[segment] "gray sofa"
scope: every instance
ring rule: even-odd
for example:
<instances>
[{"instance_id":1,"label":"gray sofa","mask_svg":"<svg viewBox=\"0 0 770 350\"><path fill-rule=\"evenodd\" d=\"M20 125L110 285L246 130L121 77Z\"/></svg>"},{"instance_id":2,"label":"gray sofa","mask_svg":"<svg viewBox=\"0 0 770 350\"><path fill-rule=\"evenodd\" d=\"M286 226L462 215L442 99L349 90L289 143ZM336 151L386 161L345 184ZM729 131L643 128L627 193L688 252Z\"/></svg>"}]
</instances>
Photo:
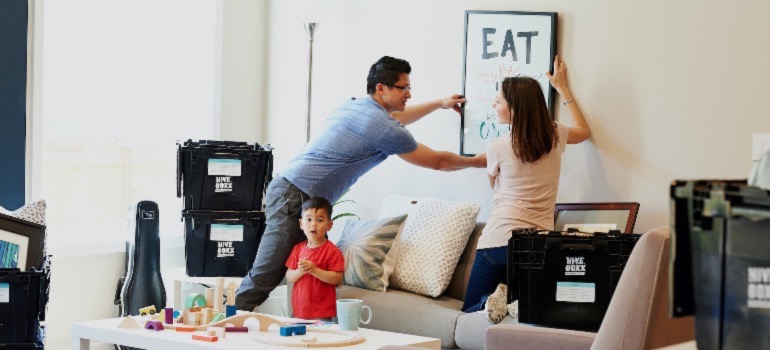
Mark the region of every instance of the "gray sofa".
<instances>
[{"instance_id":1,"label":"gray sofa","mask_svg":"<svg viewBox=\"0 0 770 350\"><path fill-rule=\"evenodd\" d=\"M464 314L460 310L475 253L475 246L483 224L477 224L452 278L450 285L443 295L438 298L431 298L393 289L383 293L347 286L341 287L340 298L361 298L373 309L373 316L368 328L432 337L441 339L442 348L483 349L493 350L504 349L653 349L694 339L694 325L692 316L673 320L667 317L668 302L667 297L668 288L667 271L668 263L669 231L665 227L652 230L641 239L629 259L626 271L621 278L605 319L598 333L585 332L538 327L518 323L518 319L508 316L498 325L490 324L483 313Z\"/></svg>"},{"instance_id":2,"label":"gray sofa","mask_svg":"<svg viewBox=\"0 0 770 350\"><path fill-rule=\"evenodd\" d=\"M484 224L477 223L466 247L455 270L450 283L443 295L437 298L432 298L394 289L390 289L384 293L343 285L338 292L338 298L355 298L364 300L365 304L371 307L373 316L370 324L365 326L368 328L431 337L441 339L442 348L451 349L484 349L484 337L486 329L491 326L483 313L465 313L460 311L474 258L476 244ZM502 323L516 323L515 319L507 316Z\"/></svg>"}]
</instances>

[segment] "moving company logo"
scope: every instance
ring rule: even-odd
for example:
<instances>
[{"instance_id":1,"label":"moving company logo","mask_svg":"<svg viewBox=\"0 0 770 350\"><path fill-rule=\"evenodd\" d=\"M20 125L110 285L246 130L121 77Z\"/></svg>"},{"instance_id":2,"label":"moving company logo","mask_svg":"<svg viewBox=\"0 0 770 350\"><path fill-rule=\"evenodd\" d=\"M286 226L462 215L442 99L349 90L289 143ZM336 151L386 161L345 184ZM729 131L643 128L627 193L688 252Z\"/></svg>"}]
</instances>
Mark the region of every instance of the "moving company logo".
<instances>
[{"instance_id":1,"label":"moving company logo","mask_svg":"<svg viewBox=\"0 0 770 350\"><path fill-rule=\"evenodd\" d=\"M234 255L234 251L233 242L227 242L219 241L221 242L217 242L217 258L229 257L233 257Z\"/></svg>"},{"instance_id":2,"label":"moving company logo","mask_svg":"<svg viewBox=\"0 0 770 350\"><path fill-rule=\"evenodd\" d=\"M215 180L216 180L215 187L215 193L228 192L232 192L232 184L231 177L227 176L217 176Z\"/></svg>"},{"instance_id":3,"label":"moving company logo","mask_svg":"<svg viewBox=\"0 0 770 350\"><path fill-rule=\"evenodd\" d=\"M584 257L566 257L565 276L582 276L586 274L586 265L584 261Z\"/></svg>"},{"instance_id":4,"label":"moving company logo","mask_svg":"<svg viewBox=\"0 0 770 350\"><path fill-rule=\"evenodd\" d=\"M747 303L749 308L759 308L770 309L770 268L756 267L748 267L748 294Z\"/></svg>"}]
</instances>

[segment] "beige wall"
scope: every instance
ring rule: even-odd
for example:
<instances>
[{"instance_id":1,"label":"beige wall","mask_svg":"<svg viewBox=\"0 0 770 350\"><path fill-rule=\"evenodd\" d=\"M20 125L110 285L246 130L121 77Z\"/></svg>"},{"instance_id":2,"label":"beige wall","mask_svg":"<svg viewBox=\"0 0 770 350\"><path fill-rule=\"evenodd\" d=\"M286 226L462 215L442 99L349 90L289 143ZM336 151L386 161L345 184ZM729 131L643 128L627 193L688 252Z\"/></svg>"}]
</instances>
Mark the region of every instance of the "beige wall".
<instances>
[{"instance_id":1,"label":"beige wall","mask_svg":"<svg viewBox=\"0 0 770 350\"><path fill-rule=\"evenodd\" d=\"M770 46L766 45L770 24L766 19L770 2L677 1L500 1L419 1L393 0L386 2L360 1L323 1L329 10L316 32L312 113L314 134L319 131L325 116L346 98L364 95L367 67L384 54L407 59L412 65L411 81L414 88L412 102L422 102L462 90L464 10L546 11L559 13L558 52L568 61L573 89L594 134L587 143L569 147L565 153L558 201L637 201L641 203L637 232L668 224L668 187L671 180L685 178L746 178L751 166L751 133L770 132L770 104L763 102L768 92ZM305 2L284 0L269 2L267 124L263 138L274 145L278 171L304 144L306 53L307 46L301 18ZM492 195L481 169L442 174L411 166L393 157L355 183L349 197L358 203L350 209L365 217L376 217L382 197L391 193L472 201L483 205L479 220L488 217ZM409 127L418 140L435 149L459 151L459 118L449 111L440 111Z\"/></svg>"},{"instance_id":2,"label":"beige wall","mask_svg":"<svg viewBox=\"0 0 770 350\"><path fill-rule=\"evenodd\" d=\"M637 232L668 223L668 183L677 178L746 178L750 167L751 133L770 132L770 105L763 99L768 93L770 47L766 45L770 22L765 19L770 2L672 1L531 1L323 0L324 9L295 0L265 1L227 0L223 5L220 134L222 139L268 142L275 146L276 166L279 170L304 145L306 42L302 21L316 13L326 12L316 35L313 96L313 132L319 131L325 116L347 97L363 95L367 67L385 53L410 60L413 67L414 103L461 91L464 10L554 11L559 13L558 51L569 63L574 90L592 128L593 136L589 142L569 148L565 155L558 201L639 201L642 205ZM57 258L54 263L48 319L49 348L68 347L70 322L116 315L117 309L112 303L115 284L123 269L123 253ZM484 221L490 210L491 192L481 170L440 173L413 167L394 157L363 177L348 196L358 202L347 209L366 217L376 217L384 195L402 194L472 201L483 205L479 219ZM418 140L435 149L459 151L459 120L455 114L443 110L409 127ZM183 253L179 247L163 250L164 266L183 266ZM79 299L83 309L70 301Z\"/></svg>"}]
</instances>

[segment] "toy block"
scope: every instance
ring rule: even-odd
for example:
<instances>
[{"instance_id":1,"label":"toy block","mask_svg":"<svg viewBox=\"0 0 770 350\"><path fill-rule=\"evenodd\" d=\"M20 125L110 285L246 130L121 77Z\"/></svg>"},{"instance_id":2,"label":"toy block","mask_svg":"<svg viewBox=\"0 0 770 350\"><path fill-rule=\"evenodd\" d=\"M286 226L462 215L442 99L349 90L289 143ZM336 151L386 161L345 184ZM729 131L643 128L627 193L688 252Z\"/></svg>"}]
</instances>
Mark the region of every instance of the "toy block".
<instances>
[{"instance_id":1,"label":"toy block","mask_svg":"<svg viewBox=\"0 0 770 350\"><path fill-rule=\"evenodd\" d=\"M163 310L163 312L164 320L166 324L173 324L174 312L173 308L169 307L168 307Z\"/></svg>"},{"instance_id":2,"label":"toy block","mask_svg":"<svg viewBox=\"0 0 770 350\"><path fill-rule=\"evenodd\" d=\"M159 331L165 330L163 324L159 321L148 321L145 325L144 329Z\"/></svg>"},{"instance_id":3,"label":"toy block","mask_svg":"<svg viewBox=\"0 0 770 350\"><path fill-rule=\"evenodd\" d=\"M225 319L225 315L222 313L217 313L211 318L210 323L214 323L222 321Z\"/></svg>"},{"instance_id":4,"label":"toy block","mask_svg":"<svg viewBox=\"0 0 770 350\"><path fill-rule=\"evenodd\" d=\"M195 326L185 325L177 325L174 329L178 332L195 332L196 328Z\"/></svg>"},{"instance_id":5,"label":"toy block","mask_svg":"<svg viewBox=\"0 0 770 350\"><path fill-rule=\"evenodd\" d=\"M214 342L218 341L218 337L217 336L213 336L198 334L193 334L192 337L193 340L199 340L203 341Z\"/></svg>"},{"instance_id":6,"label":"toy block","mask_svg":"<svg viewBox=\"0 0 770 350\"><path fill-rule=\"evenodd\" d=\"M217 277L216 280L215 286L214 305L213 305L215 310L219 312L223 311L222 307L223 303L224 283L224 277Z\"/></svg>"},{"instance_id":7,"label":"toy block","mask_svg":"<svg viewBox=\"0 0 770 350\"><path fill-rule=\"evenodd\" d=\"M229 327L225 327L225 331L228 332L248 332L248 327L243 327L227 326Z\"/></svg>"},{"instance_id":8,"label":"toy block","mask_svg":"<svg viewBox=\"0 0 770 350\"><path fill-rule=\"evenodd\" d=\"M138 311L140 316L152 316L156 314L156 309L154 305L150 305L139 309Z\"/></svg>"},{"instance_id":9,"label":"toy block","mask_svg":"<svg viewBox=\"0 0 770 350\"><path fill-rule=\"evenodd\" d=\"M210 335L214 335L221 339L224 339L226 333L224 328L222 327L207 327L207 334Z\"/></svg>"},{"instance_id":10,"label":"toy block","mask_svg":"<svg viewBox=\"0 0 770 350\"><path fill-rule=\"evenodd\" d=\"M117 328L126 329L138 329L142 328L140 324L133 318L133 317L129 316L124 319L118 324Z\"/></svg>"},{"instance_id":11,"label":"toy block","mask_svg":"<svg viewBox=\"0 0 770 350\"><path fill-rule=\"evenodd\" d=\"M205 291L205 297L207 305L208 306L214 306L214 297L215 289L213 288L206 288Z\"/></svg>"},{"instance_id":12,"label":"toy block","mask_svg":"<svg viewBox=\"0 0 770 350\"><path fill-rule=\"evenodd\" d=\"M301 335L305 335L306 333L306 326L302 325L292 325L288 326L281 326L280 329L280 335L283 336Z\"/></svg>"},{"instance_id":13,"label":"toy block","mask_svg":"<svg viewBox=\"0 0 770 350\"><path fill-rule=\"evenodd\" d=\"M206 307L206 308L201 309L201 324L208 324L210 321L213 315L213 309L211 308Z\"/></svg>"},{"instance_id":14,"label":"toy block","mask_svg":"<svg viewBox=\"0 0 770 350\"><path fill-rule=\"evenodd\" d=\"M226 291L226 305L235 305L235 294L238 288L238 285L234 282L230 282L225 289Z\"/></svg>"},{"instance_id":15,"label":"toy block","mask_svg":"<svg viewBox=\"0 0 770 350\"><path fill-rule=\"evenodd\" d=\"M206 299L203 295L196 293L191 293L186 297L184 307L188 309L196 306L200 307L202 306L206 306Z\"/></svg>"},{"instance_id":16,"label":"toy block","mask_svg":"<svg viewBox=\"0 0 770 350\"><path fill-rule=\"evenodd\" d=\"M313 336L311 336L301 339L301 342L306 343L316 343L317 341L317 337Z\"/></svg>"},{"instance_id":17,"label":"toy block","mask_svg":"<svg viewBox=\"0 0 770 350\"><path fill-rule=\"evenodd\" d=\"M237 307L234 305L226 305L226 312L225 316L228 317L235 316L237 311Z\"/></svg>"}]
</instances>

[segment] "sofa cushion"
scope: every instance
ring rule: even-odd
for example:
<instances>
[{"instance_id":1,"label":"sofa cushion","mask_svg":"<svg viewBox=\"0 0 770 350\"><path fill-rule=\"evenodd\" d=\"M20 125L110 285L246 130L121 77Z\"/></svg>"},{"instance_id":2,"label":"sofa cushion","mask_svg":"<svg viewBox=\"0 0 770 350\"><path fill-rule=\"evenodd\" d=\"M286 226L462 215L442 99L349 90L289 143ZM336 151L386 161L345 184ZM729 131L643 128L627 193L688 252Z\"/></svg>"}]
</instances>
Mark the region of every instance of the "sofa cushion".
<instances>
[{"instance_id":1,"label":"sofa cushion","mask_svg":"<svg viewBox=\"0 0 770 350\"><path fill-rule=\"evenodd\" d=\"M441 339L441 348L456 348L455 339L455 332L456 320L464 314L460 309L462 305L461 301L445 297L433 298L426 297L407 292L392 289L385 292L376 292L356 287L343 285L338 290L338 298L349 298L362 299L365 305L369 306L372 311L371 322L363 327L374 329L430 337ZM482 332L478 337L483 338Z\"/></svg>"},{"instance_id":2,"label":"sofa cushion","mask_svg":"<svg viewBox=\"0 0 770 350\"><path fill-rule=\"evenodd\" d=\"M370 220L364 221L352 220L348 221L337 245L343 253L345 260L344 284L350 285L375 291L384 292L387 287L389 274L386 274L383 265L399 230L407 215L399 216L377 220Z\"/></svg>"},{"instance_id":3,"label":"sofa cushion","mask_svg":"<svg viewBox=\"0 0 770 350\"><path fill-rule=\"evenodd\" d=\"M399 241L398 255L394 271L390 278L391 286L399 289L433 297L441 295L447 287L460 257L466 247L470 235L473 230L480 207L476 203L457 202L426 198L418 198L398 196L387 196L384 201L380 217L388 217L400 214L409 214Z\"/></svg>"}]
</instances>

